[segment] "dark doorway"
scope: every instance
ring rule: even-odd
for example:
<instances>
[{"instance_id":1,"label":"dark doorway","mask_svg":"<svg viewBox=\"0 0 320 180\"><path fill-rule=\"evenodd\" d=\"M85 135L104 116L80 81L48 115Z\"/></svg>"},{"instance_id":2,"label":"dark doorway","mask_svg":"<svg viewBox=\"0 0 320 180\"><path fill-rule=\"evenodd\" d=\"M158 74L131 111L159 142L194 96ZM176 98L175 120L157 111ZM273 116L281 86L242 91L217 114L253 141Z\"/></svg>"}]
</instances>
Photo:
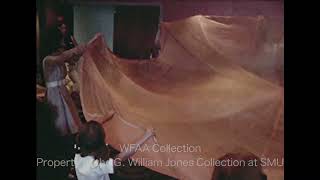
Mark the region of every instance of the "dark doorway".
<instances>
[{"instance_id":1,"label":"dark doorway","mask_svg":"<svg viewBox=\"0 0 320 180\"><path fill-rule=\"evenodd\" d=\"M157 34L160 14L160 6L116 6L116 11L114 19L114 53L119 56L124 58L133 59L149 59L151 52L154 47L156 34Z\"/></svg>"}]
</instances>

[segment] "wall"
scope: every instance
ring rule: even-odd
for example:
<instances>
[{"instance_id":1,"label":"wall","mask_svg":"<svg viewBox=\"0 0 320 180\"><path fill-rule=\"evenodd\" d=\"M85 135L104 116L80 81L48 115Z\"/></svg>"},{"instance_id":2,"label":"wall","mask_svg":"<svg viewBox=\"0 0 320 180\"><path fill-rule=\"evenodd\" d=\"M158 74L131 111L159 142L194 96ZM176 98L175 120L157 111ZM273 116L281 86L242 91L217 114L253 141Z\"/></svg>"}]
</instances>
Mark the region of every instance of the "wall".
<instances>
[{"instance_id":1,"label":"wall","mask_svg":"<svg viewBox=\"0 0 320 180\"><path fill-rule=\"evenodd\" d=\"M112 6L106 5L87 5L83 4L85 5L75 5L74 8L74 35L78 43L83 43L87 42L92 38L93 38L95 34L99 32L103 34L104 34L105 40L110 48L113 49L113 34L114 26L113 28L114 22L114 10Z\"/></svg>"},{"instance_id":2,"label":"wall","mask_svg":"<svg viewBox=\"0 0 320 180\"><path fill-rule=\"evenodd\" d=\"M177 1L163 0L163 17L165 21L169 21L176 20L199 14L206 15L232 16L250 16L263 15L272 17L277 18L283 18L283 1L249 0L227 0L223 1L219 0L213 1Z\"/></svg>"},{"instance_id":3,"label":"wall","mask_svg":"<svg viewBox=\"0 0 320 180\"><path fill-rule=\"evenodd\" d=\"M113 26L113 20L112 5L122 5L126 4L131 5L148 5L152 4L161 6L161 19L164 21L173 21L200 14L205 15L232 16L251 16L264 15L276 19L275 24L283 27L283 0L70 0L70 2L74 4L74 25L75 35L79 42L87 42L97 32L101 32L105 34L106 41L112 50Z\"/></svg>"},{"instance_id":4,"label":"wall","mask_svg":"<svg viewBox=\"0 0 320 180\"><path fill-rule=\"evenodd\" d=\"M159 4L162 6L163 20L168 21L176 20L191 16L200 14L207 15L214 15L237 16L248 16L263 15L275 17L279 18L283 17L283 0L68 0L74 2L84 2L94 4L130 4L134 5L143 4Z\"/></svg>"}]
</instances>

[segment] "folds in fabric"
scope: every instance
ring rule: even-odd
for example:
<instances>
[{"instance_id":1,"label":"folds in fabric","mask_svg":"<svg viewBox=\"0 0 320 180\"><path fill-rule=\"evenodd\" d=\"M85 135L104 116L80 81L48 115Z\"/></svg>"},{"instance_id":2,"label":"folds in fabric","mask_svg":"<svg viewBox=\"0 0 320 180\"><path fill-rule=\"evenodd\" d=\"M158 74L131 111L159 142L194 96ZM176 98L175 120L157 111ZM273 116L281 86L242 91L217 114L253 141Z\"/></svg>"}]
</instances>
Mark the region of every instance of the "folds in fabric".
<instances>
[{"instance_id":1,"label":"folds in fabric","mask_svg":"<svg viewBox=\"0 0 320 180\"><path fill-rule=\"evenodd\" d=\"M214 167L196 163L200 159L204 160L217 159L227 153L238 150L245 150L270 160L283 158L283 93L281 69L283 64L283 33L280 28L270 26L268 20L263 17L214 17L195 16L179 21L162 23L160 36L161 52L157 58L148 60L129 60L115 56L106 45L101 34L97 34L88 45L88 48L81 59L80 70L80 91L83 110L86 120L98 120L112 110L116 112L115 116L109 121L104 124L107 137L106 141L120 151L122 145L136 142L144 133L146 127L153 127L156 132L156 137L148 140L146 145L173 146L189 146L200 147L197 152L172 152L138 151L132 159L144 158L145 160L162 161L163 165L147 164L142 164L153 170L181 179L203 180L211 178ZM282 176L283 167L266 167L269 174L270 179L276 179ZM183 160L194 161L193 165L182 165L166 166L168 159L177 162Z\"/></svg>"}]
</instances>

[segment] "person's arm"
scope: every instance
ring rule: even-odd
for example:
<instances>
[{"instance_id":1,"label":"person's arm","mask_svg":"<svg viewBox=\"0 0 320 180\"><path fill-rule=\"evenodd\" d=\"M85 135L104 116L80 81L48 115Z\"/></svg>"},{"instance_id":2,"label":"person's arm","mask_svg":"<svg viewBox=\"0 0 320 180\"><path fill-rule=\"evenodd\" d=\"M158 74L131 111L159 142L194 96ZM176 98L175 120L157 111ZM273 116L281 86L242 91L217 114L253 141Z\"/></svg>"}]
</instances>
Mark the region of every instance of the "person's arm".
<instances>
[{"instance_id":1,"label":"person's arm","mask_svg":"<svg viewBox=\"0 0 320 180\"><path fill-rule=\"evenodd\" d=\"M80 79L77 71L75 68L77 68L76 65L70 64L69 65L69 73L68 73L70 78L73 83L78 84L80 83Z\"/></svg>"},{"instance_id":2,"label":"person's arm","mask_svg":"<svg viewBox=\"0 0 320 180\"><path fill-rule=\"evenodd\" d=\"M77 56L71 57L74 59L69 61L69 66L70 70L69 72L69 76L73 83L75 83L77 87L76 86L77 91L79 91L78 87L80 82L80 78L79 80L77 69L76 71L77 65L76 63L80 58L79 54L77 58ZM76 47L78 46L78 44L75 38L71 35L70 34L70 38L71 40L73 45Z\"/></svg>"},{"instance_id":3,"label":"person's arm","mask_svg":"<svg viewBox=\"0 0 320 180\"><path fill-rule=\"evenodd\" d=\"M80 90L80 77L78 69L78 65L79 64L75 63L69 61L68 66L69 70L68 71L68 75L70 78L70 79L73 83L73 91L79 92Z\"/></svg>"},{"instance_id":4,"label":"person's arm","mask_svg":"<svg viewBox=\"0 0 320 180\"><path fill-rule=\"evenodd\" d=\"M74 46L78 46L78 44L75 38L71 35L70 37L72 42Z\"/></svg>"},{"instance_id":5,"label":"person's arm","mask_svg":"<svg viewBox=\"0 0 320 180\"><path fill-rule=\"evenodd\" d=\"M78 45L78 46L69 50L63 52L59 55L55 56L51 56L51 58L47 60L47 63L64 63L70 61L68 60L72 60L72 57L82 55L83 52L85 51L86 47L85 45Z\"/></svg>"},{"instance_id":6,"label":"person's arm","mask_svg":"<svg viewBox=\"0 0 320 180\"><path fill-rule=\"evenodd\" d=\"M142 145L144 143L151 137L155 135L154 129L147 129L147 130L143 137L137 142L133 148L129 148L117 155L114 161L115 161L115 164L120 164L118 163L126 160L132 156L134 154L135 154L138 149L138 147Z\"/></svg>"}]
</instances>

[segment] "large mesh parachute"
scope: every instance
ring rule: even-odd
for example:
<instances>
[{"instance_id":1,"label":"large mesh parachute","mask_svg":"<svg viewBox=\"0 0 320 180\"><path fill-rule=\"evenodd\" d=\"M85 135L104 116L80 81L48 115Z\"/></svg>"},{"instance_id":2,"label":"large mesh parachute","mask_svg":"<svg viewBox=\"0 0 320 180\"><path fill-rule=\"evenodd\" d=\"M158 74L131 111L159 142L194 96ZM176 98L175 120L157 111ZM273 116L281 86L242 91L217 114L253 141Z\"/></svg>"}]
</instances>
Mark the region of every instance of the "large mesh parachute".
<instances>
[{"instance_id":1,"label":"large mesh parachute","mask_svg":"<svg viewBox=\"0 0 320 180\"><path fill-rule=\"evenodd\" d=\"M227 153L239 150L249 151L261 157L265 157L271 160L283 158L283 70L283 27L274 26L266 17L218 17L195 16L174 22L161 23L160 36L161 51L159 57L148 60L129 60L115 56L106 45L101 34L97 34L88 44L88 48L81 59L80 70L80 92L83 110L86 120L100 120L112 110L116 112L111 120L103 124L107 137L106 141L120 151L122 145L136 142L143 135L146 128L151 127L155 129L156 137L148 140L146 144L152 147L167 146L176 147L186 146L201 147L194 152L169 152L167 148L162 152L151 150L138 151L133 158L137 161L142 160L162 161L163 164L141 164L153 170L181 179L203 180L210 179L215 167L203 164L204 160L217 159ZM270 179L283 179L283 167L264 167ZM166 166L168 159L177 162L183 160L194 161L194 164L182 164L174 166Z\"/></svg>"}]
</instances>

